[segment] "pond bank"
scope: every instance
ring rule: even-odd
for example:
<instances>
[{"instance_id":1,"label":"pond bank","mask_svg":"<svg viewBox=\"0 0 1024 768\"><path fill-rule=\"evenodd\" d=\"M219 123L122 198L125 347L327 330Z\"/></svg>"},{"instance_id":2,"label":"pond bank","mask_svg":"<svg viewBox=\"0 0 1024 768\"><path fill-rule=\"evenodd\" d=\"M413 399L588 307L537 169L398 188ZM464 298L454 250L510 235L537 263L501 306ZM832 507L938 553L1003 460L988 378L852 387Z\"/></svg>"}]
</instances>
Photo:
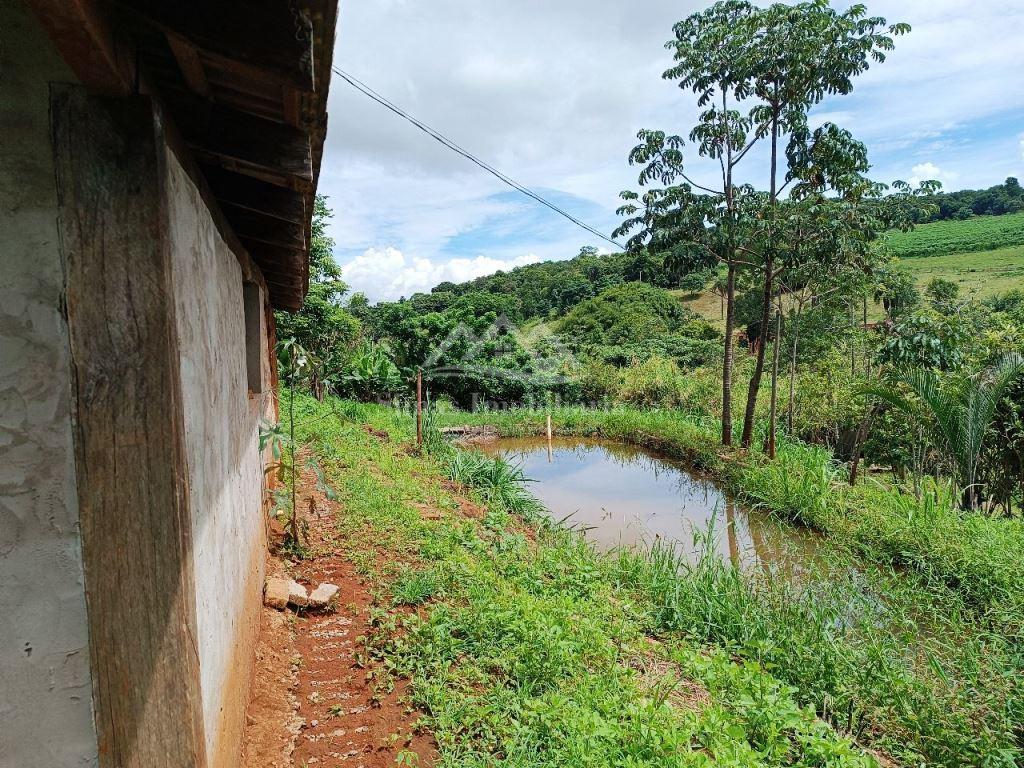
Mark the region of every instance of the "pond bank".
<instances>
[{"instance_id":1,"label":"pond bank","mask_svg":"<svg viewBox=\"0 0 1024 768\"><path fill-rule=\"evenodd\" d=\"M926 494L921 501L868 479L852 487L843 482L826 451L808 445L782 442L777 459L770 463L762 453L725 448L719 444L716 422L705 417L668 412L627 409L600 410L558 407L551 412L556 434L583 437L602 437L647 447L711 476L738 499L817 530L869 560L911 568L930 583L939 583L959 593L982 614L989 616L1010 634L1024 633L1024 543L1024 524L1018 520L994 519L957 510L950 499ZM461 424L494 427L503 438L545 434L546 411L523 410L484 413L438 412L433 418L437 425Z\"/></svg>"},{"instance_id":2,"label":"pond bank","mask_svg":"<svg viewBox=\"0 0 1024 768\"><path fill-rule=\"evenodd\" d=\"M367 641L367 655L383 660L388 673L410 681L410 696L439 744L440 764L484 766L497 757L515 765L710 765L732 765L869 766L878 761L849 742L881 750L907 765L1013 765L1020 754L1014 730L1021 721L1020 698L1006 644L982 630L954 594L931 595L901 574L878 583L892 593L893 608L856 625L847 620L842 602L853 587L841 579L810 592L743 576L717 558L705 558L692 567L669 545L612 557L599 554L577 534L542 522L519 491L513 473L484 458L453 452L446 440L429 438L424 456L410 447L414 421L396 410L337 401L323 405L298 397L299 439L317 455L339 496L338 542L373 586L376 630ZM914 626L909 605L933 618L943 630L920 644L900 626ZM468 515L452 490L467 484L485 513ZM594 417L583 415L578 423L594 428ZM543 425L541 416L518 426Z\"/></svg>"},{"instance_id":3,"label":"pond bank","mask_svg":"<svg viewBox=\"0 0 1024 768\"><path fill-rule=\"evenodd\" d=\"M657 540L673 543L694 562L708 549L739 569L757 568L790 577L806 569L817 556L818 537L803 527L790 525L763 511L747 509L721 490L711 477L694 472L681 463L637 445L600 439L558 436L549 443L544 437L498 438L475 444L487 455L500 456L521 470L529 481L528 488L555 518L581 531L604 552L618 547L647 548Z\"/></svg>"}]
</instances>

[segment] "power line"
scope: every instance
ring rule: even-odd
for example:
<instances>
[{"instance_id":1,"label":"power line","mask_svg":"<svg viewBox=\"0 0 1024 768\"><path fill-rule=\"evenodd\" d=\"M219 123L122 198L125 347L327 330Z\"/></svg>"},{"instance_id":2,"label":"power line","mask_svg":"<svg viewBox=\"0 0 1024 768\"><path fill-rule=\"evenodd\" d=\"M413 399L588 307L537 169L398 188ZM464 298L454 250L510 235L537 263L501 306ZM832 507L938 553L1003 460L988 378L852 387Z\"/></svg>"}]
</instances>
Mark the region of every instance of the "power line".
<instances>
[{"instance_id":1,"label":"power line","mask_svg":"<svg viewBox=\"0 0 1024 768\"><path fill-rule=\"evenodd\" d=\"M583 222L560 207L534 192L463 148L436 130L414 117L363 82L333 65L332 71L354 88L412 124L449 149L475 164L509 186L547 207L583 229L625 251L623 245Z\"/></svg>"}]
</instances>

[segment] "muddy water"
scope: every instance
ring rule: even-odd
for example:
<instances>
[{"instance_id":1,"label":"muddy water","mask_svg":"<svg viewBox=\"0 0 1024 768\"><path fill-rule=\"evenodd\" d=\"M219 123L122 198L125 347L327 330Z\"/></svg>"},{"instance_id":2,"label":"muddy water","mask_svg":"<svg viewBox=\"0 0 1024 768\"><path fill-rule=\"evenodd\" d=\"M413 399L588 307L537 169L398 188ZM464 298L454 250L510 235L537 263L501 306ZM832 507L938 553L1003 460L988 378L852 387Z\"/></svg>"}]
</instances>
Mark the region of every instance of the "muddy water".
<instances>
[{"instance_id":1,"label":"muddy water","mask_svg":"<svg viewBox=\"0 0 1024 768\"><path fill-rule=\"evenodd\" d=\"M746 510L732 502L709 480L691 472L681 465L637 446L594 439L554 438L550 451L545 438L501 439L481 447L490 454L501 455L520 468L531 481L530 490L542 501L556 519L566 518L566 524L580 528L600 548L647 546L659 538L674 542L694 560L704 545L694 541L699 534L711 533L711 545L719 555L744 568L755 567L794 574L805 571L809 564L821 565L817 555L817 538L809 532L785 524L757 511Z\"/></svg>"}]
</instances>

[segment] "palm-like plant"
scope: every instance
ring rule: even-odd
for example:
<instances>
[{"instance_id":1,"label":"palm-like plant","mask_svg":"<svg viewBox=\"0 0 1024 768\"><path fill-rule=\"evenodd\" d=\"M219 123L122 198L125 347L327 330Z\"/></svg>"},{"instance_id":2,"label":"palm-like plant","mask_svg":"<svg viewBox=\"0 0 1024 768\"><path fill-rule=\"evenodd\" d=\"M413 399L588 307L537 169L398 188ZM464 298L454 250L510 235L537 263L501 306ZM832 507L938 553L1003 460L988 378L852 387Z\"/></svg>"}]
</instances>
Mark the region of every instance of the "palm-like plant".
<instances>
[{"instance_id":1,"label":"palm-like plant","mask_svg":"<svg viewBox=\"0 0 1024 768\"><path fill-rule=\"evenodd\" d=\"M1024 370L1024 356L1014 353L1004 357L999 363L975 376L962 379L940 374L930 369L915 368L902 370L895 375L894 386L870 386L866 391L915 418L923 418L936 446L956 470L958 482L964 493L964 506L974 510L978 504L977 482L979 462L984 440L991 424L995 410L1008 385ZM914 401L903 394L903 387L918 398Z\"/></svg>"}]
</instances>

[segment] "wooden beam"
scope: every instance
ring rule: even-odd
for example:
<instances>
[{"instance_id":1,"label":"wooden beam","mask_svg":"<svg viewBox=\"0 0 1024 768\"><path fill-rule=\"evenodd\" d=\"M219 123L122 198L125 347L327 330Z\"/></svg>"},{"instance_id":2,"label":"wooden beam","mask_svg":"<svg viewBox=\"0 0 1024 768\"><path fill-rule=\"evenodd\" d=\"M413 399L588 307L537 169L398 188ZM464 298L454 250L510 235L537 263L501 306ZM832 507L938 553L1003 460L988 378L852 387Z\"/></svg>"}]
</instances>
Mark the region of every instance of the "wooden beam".
<instances>
[{"instance_id":1,"label":"wooden beam","mask_svg":"<svg viewBox=\"0 0 1024 768\"><path fill-rule=\"evenodd\" d=\"M315 90L313 38L311 19L294 4L283 0L185 0L113 0L117 5L131 11L148 22L192 44L218 66L241 68L260 79L309 91Z\"/></svg>"},{"instance_id":2,"label":"wooden beam","mask_svg":"<svg viewBox=\"0 0 1024 768\"><path fill-rule=\"evenodd\" d=\"M149 98L101 99L88 95L82 87L52 85L50 109L62 250L67 262L67 317L73 373L75 463L89 625L89 641L100 768L203 768L206 759L196 635L196 599L193 578L192 529L166 195L163 180L164 141Z\"/></svg>"},{"instance_id":3,"label":"wooden beam","mask_svg":"<svg viewBox=\"0 0 1024 768\"><path fill-rule=\"evenodd\" d=\"M92 93L105 96L126 96L132 93L136 75L135 56L128 41L115 35L103 6L94 0L29 0L30 6L53 43L78 80Z\"/></svg>"},{"instance_id":4,"label":"wooden beam","mask_svg":"<svg viewBox=\"0 0 1024 768\"><path fill-rule=\"evenodd\" d=\"M280 186L266 183L247 175L229 172L218 166L208 165L202 167L202 171L211 189L221 203L238 208L242 208L306 227L310 218L307 212L305 199L302 194Z\"/></svg>"},{"instance_id":5,"label":"wooden beam","mask_svg":"<svg viewBox=\"0 0 1024 768\"><path fill-rule=\"evenodd\" d=\"M309 135L305 132L286 125L239 111L215 105L181 92L167 91L165 96L185 140L201 159L224 168L252 175L278 185L305 191L313 189L314 180Z\"/></svg>"},{"instance_id":6,"label":"wooden beam","mask_svg":"<svg viewBox=\"0 0 1024 768\"><path fill-rule=\"evenodd\" d=\"M184 39L169 32L166 36L172 52L186 82L191 90L204 98L209 99L211 95L210 88L202 61L196 48Z\"/></svg>"},{"instance_id":7,"label":"wooden beam","mask_svg":"<svg viewBox=\"0 0 1024 768\"><path fill-rule=\"evenodd\" d=\"M297 266L305 264L308 259L306 254L293 249L270 245L256 241L243 241L254 262L265 274L274 270L284 270L287 280L283 283L284 276L278 275L274 278L278 285L285 284L303 286L308 278L299 272Z\"/></svg>"},{"instance_id":8,"label":"wooden beam","mask_svg":"<svg viewBox=\"0 0 1024 768\"><path fill-rule=\"evenodd\" d=\"M307 246L305 227L300 224L291 223L243 208L232 206L221 201L222 208L233 229L243 243L255 242L303 252Z\"/></svg>"}]
</instances>

